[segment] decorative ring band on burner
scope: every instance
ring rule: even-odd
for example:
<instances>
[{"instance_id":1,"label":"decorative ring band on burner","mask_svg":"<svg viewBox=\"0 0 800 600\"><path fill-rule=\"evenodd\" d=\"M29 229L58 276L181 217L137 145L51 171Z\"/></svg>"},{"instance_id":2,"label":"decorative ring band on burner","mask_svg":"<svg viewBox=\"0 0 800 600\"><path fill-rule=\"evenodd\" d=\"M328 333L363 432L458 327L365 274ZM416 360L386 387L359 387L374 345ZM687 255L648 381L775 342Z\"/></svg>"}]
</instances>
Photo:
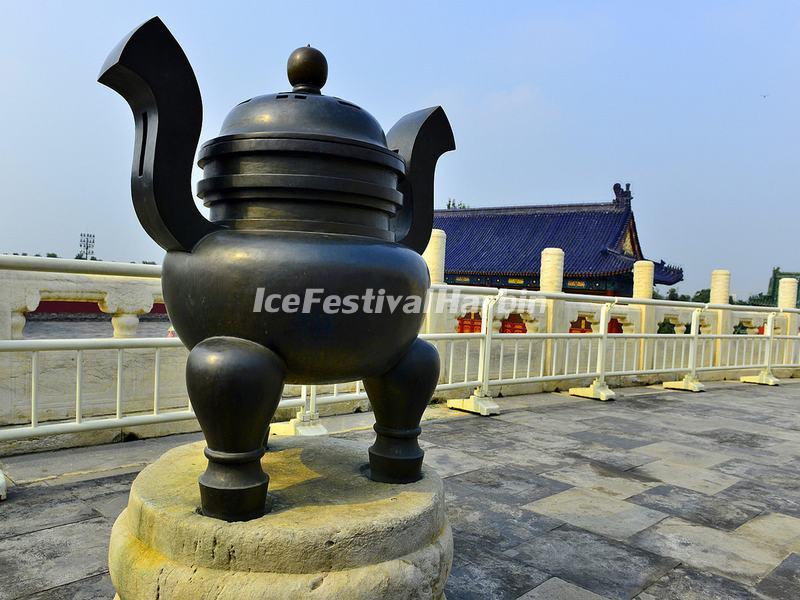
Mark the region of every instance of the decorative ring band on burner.
<instances>
[{"instance_id":1,"label":"decorative ring band on burner","mask_svg":"<svg viewBox=\"0 0 800 600\"><path fill-rule=\"evenodd\" d=\"M401 175L405 174L405 164L402 158L393 152L364 144L344 143L340 140L324 136L315 139L280 137L252 137L224 136L209 141L202 146L198 156L198 166L203 167L211 160L223 155L241 153L286 152L313 153L360 160L385 166L396 171Z\"/></svg>"},{"instance_id":2,"label":"decorative ring band on burner","mask_svg":"<svg viewBox=\"0 0 800 600\"><path fill-rule=\"evenodd\" d=\"M239 174L205 178L198 182L197 195L201 198L205 198L210 193L217 193L223 190L242 189L256 189L266 191L272 189L286 189L294 192L301 191L314 190L359 196L365 196L384 200L390 202L398 207L402 205L403 198L402 193L398 190L358 180L342 178L296 174ZM215 202L209 198L206 203Z\"/></svg>"}]
</instances>

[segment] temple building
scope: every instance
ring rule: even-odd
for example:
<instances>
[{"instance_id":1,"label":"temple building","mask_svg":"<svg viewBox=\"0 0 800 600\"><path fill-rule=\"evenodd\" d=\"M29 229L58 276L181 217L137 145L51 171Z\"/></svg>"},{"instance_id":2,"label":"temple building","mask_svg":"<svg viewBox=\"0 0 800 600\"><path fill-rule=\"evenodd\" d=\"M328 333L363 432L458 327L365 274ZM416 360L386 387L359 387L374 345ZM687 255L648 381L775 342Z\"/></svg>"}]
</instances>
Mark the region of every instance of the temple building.
<instances>
[{"instance_id":1,"label":"temple building","mask_svg":"<svg viewBox=\"0 0 800 600\"><path fill-rule=\"evenodd\" d=\"M447 236L445 258L445 282L451 284L517 288L539 290L540 259L541 251L549 247L562 248L565 253L564 276L564 291L611 296L630 296L632 292L632 269L635 261L644 259L631 206L632 195L629 184L624 187L617 183L614 187L615 198L610 202L598 203L436 210L434 217L434 227L444 230ZM655 284L673 285L683 279L683 269L655 260Z\"/></svg>"},{"instance_id":2,"label":"temple building","mask_svg":"<svg viewBox=\"0 0 800 600\"><path fill-rule=\"evenodd\" d=\"M794 272L782 271L780 267L774 267L768 285L768 289L766 295L763 296L766 301L764 303L770 306L777 306L778 300L778 290L780 280L784 278L791 278L800 279L800 272ZM798 296L796 306L800 308L800 291L798 291Z\"/></svg>"}]
</instances>

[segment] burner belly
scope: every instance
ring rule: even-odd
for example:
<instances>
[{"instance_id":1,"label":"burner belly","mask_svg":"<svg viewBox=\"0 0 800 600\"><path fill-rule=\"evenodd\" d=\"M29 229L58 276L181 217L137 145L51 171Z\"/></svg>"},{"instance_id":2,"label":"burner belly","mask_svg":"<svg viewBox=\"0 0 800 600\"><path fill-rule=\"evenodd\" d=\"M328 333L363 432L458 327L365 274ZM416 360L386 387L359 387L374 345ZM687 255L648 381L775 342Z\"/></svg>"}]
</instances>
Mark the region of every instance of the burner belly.
<instances>
[{"instance_id":1,"label":"burner belly","mask_svg":"<svg viewBox=\"0 0 800 600\"><path fill-rule=\"evenodd\" d=\"M348 381L382 374L393 366L417 337L423 318L423 304L429 283L428 267L416 252L396 244L354 236L279 231L219 231L206 236L191 253L169 252L164 263L163 282L164 298L175 330L190 349L203 340L215 336L230 336L253 341L273 351L286 362L287 382L309 384Z\"/></svg>"}]
</instances>

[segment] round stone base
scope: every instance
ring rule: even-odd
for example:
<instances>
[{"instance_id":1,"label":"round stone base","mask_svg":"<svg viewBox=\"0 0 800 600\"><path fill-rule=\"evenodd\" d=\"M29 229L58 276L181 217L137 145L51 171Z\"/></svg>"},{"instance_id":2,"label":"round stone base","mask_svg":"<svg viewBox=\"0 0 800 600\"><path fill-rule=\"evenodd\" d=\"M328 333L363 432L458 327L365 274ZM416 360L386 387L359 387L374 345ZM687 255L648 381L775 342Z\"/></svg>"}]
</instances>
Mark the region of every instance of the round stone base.
<instances>
[{"instance_id":1,"label":"round stone base","mask_svg":"<svg viewBox=\"0 0 800 600\"><path fill-rule=\"evenodd\" d=\"M273 511L256 520L229 523L200 515L197 478L205 468L204 441L172 449L141 472L132 485L129 502L112 529L108 569L120 600L247 600L311 598L330 600L441 599L452 562L452 535L445 516L442 480L433 472L425 469L422 481L400 485L373 482L365 476L367 454L365 446L345 439L295 437L273 439L261 463L270 476L269 491Z\"/></svg>"}]
</instances>

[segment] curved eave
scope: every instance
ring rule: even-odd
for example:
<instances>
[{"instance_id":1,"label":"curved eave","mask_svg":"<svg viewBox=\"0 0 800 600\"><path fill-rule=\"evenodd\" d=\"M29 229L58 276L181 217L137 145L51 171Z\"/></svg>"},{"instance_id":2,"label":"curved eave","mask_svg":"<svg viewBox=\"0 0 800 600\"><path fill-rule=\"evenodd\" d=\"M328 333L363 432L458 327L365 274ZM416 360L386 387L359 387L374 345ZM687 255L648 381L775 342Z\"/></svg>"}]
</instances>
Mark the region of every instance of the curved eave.
<instances>
[{"instance_id":1,"label":"curved eave","mask_svg":"<svg viewBox=\"0 0 800 600\"><path fill-rule=\"evenodd\" d=\"M674 267L663 265L657 263L654 275L654 283L661 285L673 285L678 283L683 280L683 270L678 267Z\"/></svg>"},{"instance_id":2,"label":"curved eave","mask_svg":"<svg viewBox=\"0 0 800 600\"><path fill-rule=\"evenodd\" d=\"M488 276L506 276L529 277L540 277L540 272L488 271L445 271L449 275L465 275ZM626 274L631 272L630 268L612 271L588 273L564 273L564 278L599 278Z\"/></svg>"},{"instance_id":3,"label":"curved eave","mask_svg":"<svg viewBox=\"0 0 800 600\"><path fill-rule=\"evenodd\" d=\"M661 285L673 285L683 280L683 270L679 267L675 267L661 263L655 263L654 283ZM493 271L470 271L461 270L457 271L446 271L446 275L461 276L492 276L533 277L539 277L541 272ZM617 276L628 274L632 272L632 267L630 268L612 270L600 272L564 272L564 278L579 278L592 279Z\"/></svg>"}]
</instances>

